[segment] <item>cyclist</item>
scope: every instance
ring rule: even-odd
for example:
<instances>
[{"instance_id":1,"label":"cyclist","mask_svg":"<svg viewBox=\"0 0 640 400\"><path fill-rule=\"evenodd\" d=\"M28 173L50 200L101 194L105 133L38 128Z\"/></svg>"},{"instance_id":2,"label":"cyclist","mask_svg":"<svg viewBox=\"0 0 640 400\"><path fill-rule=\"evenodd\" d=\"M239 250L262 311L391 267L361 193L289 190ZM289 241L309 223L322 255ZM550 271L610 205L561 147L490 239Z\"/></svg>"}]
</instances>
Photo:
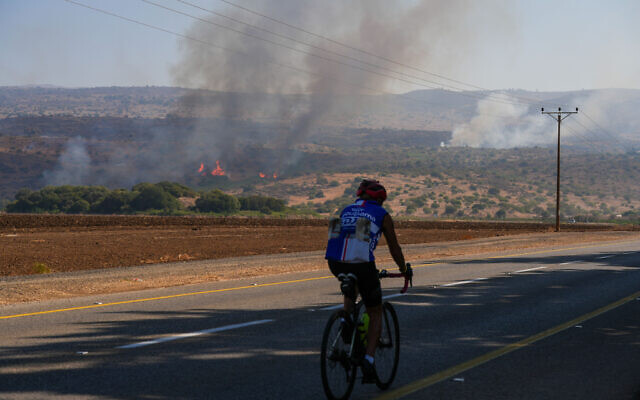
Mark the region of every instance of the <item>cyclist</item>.
<instances>
[{"instance_id":1,"label":"cyclist","mask_svg":"<svg viewBox=\"0 0 640 400\"><path fill-rule=\"evenodd\" d=\"M374 252L381 234L384 233L392 257L402 273L411 279L412 270L406 266L403 254L395 233L392 218L382 206L387 197L386 189L376 180L363 180L356 193L358 198L355 202L342 210L339 218L332 218L329 227L329 238L325 257L328 261L329 268L334 275L353 273L357 278L357 285L369 316L369 326L366 351L362 367L364 384L375 382L376 376L374 355L381 334L382 302L381 286L375 263ZM350 313L355 305L349 297L344 296L344 310Z\"/></svg>"}]
</instances>

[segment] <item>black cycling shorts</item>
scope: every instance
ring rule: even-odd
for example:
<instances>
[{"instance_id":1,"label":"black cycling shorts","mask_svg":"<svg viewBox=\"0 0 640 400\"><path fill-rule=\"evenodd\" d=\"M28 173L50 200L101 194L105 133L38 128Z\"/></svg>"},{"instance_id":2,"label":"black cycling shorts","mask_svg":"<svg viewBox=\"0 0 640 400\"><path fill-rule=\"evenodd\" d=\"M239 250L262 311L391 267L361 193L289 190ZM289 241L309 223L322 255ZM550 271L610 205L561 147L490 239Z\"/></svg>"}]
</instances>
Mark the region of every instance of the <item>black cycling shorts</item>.
<instances>
[{"instance_id":1,"label":"black cycling shorts","mask_svg":"<svg viewBox=\"0 0 640 400\"><path fill-rule=\"evenodd\" d=\"M353 273L357 278L358 288L366 307L374 307L382 304L382 300L380 280L378 276L378 272L375 265L375 262L357 263L344 263L332 260L327 260L331 271L336 277L341 273Z\"/></svg>"}]
</instances>

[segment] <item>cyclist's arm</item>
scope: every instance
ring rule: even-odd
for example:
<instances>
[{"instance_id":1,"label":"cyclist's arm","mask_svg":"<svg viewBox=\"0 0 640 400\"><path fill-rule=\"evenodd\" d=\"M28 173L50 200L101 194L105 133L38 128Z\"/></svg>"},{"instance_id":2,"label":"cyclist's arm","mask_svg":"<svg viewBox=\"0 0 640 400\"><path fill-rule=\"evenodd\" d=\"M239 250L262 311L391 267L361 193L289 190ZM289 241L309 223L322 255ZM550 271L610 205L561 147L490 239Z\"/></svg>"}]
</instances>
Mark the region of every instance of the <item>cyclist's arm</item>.
<instances>
[{"instance_id":1,"label":"cyclist's arm","mask_svg":"<svg viewBox=\"0 0 640 400\"><path fill-rule=\"evenodd\" d=\"M400 246L397 239L393 223L391 216L388 213L383 220L383 232L388 245L388 247L394 261L398 266L401 272L404 273L406 270L406 266L404 257Z\"/></svg>"}]
</instances>

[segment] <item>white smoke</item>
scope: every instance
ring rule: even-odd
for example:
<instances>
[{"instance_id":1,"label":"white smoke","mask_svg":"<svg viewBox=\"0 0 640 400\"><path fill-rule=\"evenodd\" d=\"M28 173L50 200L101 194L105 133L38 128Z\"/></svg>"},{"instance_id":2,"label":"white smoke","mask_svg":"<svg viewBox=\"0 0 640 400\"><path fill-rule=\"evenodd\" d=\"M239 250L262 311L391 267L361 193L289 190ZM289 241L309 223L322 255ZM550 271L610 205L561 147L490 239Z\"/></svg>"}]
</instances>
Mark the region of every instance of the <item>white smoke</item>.
<instances>
[{"instance_id":1,"label":"white smoke","mask_svg":"<svg viewBox=\"0 0 640 400\"><path fill-rule=\"evenodd\" d=\"M553 128L553 121L545 115L541 115L539 110L533 110L527 105L519 104L518 100L506 94L502 93L488 96L478 102L476 109L477 113L469 122L456 126L453 131L450 144L454 146L466 146L480 148L507 148L537 146L542 146L552 144L557 132Z\"/></svg>"},{"instance_id":2,"label":"white smoke","mask_svg":"<svg viewBox=\"0 0 640 400\"><path fill-rule=\"evenodd\" d=\"M91 158L87 150L85 140L80 137L76 137L71 139L67 142L63 151L59 157L58 162L54 169L50 171L45 171L43 174L44 181L48 184L53 185L80 185L87 184L91 173Z\"/></svg>"},{"instance_id":3,"label":"white smoke","mask_svg":"<svg viewBox=\"0 0 640 400\"><path fill-rule=\"evenodd\" d=\"M388 70L400 70L415 76L421 74L348 49L317 37L303 34L266 21L254 21L243 11L226 9L224 13L236 19L250 22L315 46L309 47L235 23L234 27L255 37L249 37L217 28L200 20L193 24L186 34L217 46L211 47L188 39L181 42L182 58L172 71L177 85L218 91L220 95L214 104L192 96L182 103L182 115L221 116L231 121L255 117L255 108L264 109L263 101L269 101L268 115L262 116L279 124L279 137L269 145L278 153L273 162L278 168L295 162L292 157L293 146L305 139L320 124L331 124L337 96L391 91L402 92L417 88L411 81L423 82ZM276 1L258 0L252 6L264 13L276 16L313 31L322 32L334 39L408 65L419 65L426 69L451 71L463 63L460 56L474 50L476 42L487 39L470 33L470 21L482 20L489 36L494 33L498 36L514 29L507 22L511 7L508 2L498 1L488 14L486 4L470 0L423 0L390 4L388 0L364 0L309 2L280 0ZM209 132L221 154L233 154L235 141L230 129ZM269 93L281 95L304 94L298 98L254 96L238 96L238 93L251 94ZM260 35L287 46L278 46L253 38ZM292 46L302 51L291 51ZM217 45L232 51L223 51ZM343 58L340 53L352 58ZM319 47L331 52L320 51Z\"/></svg>"}]
</instances>

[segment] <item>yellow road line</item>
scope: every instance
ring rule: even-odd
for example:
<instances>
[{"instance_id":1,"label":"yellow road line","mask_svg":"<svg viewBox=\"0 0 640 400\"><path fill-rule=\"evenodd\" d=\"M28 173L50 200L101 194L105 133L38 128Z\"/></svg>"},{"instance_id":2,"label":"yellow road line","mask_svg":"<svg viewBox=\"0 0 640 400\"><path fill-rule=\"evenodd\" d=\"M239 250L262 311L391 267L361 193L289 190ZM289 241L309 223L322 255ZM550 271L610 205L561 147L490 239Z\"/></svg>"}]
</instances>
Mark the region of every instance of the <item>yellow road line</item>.
<instances>
[{"instance_id":1,"label":"yellow road line","mask_svg":"<svg viewBox=\"0 0 640 400\"><path fill-rule=\"evenodd\" d=\"M190 296L223 292L245 289L297 283L332 278L334 276L325 276L319 277L287 281L253 285L229 288L195 292L171 295L149 298L139 299L108 303L59 309L36 312L4 316L0 316L0 319L6 319L22 317L55 313L60 312L79 310L97 308L117 305L128 304L183 297Z\"/></svg>"},{"instance_id":2,"label":"yellow road line","mask_svg":"<svg viewBox=\"0 0 640 400\"><path fill-rule=\"evenodd\" d=\"M415 381L402 387L386 393L376 398L378 400L383 400L398 399L426 388L434 384L447 379L504 355L525 347L597 316L612 310L637 298L640 297L640 291L595 310L554 327L541 332L522 340L457 365L424 378Z\"/></svg>"},{"instance_id":3,"label":"yellow road line","mask_svg":"<svg viewBox=\"0 0 640 400\"><path fill-rule=\"evenodd\" d=\"M0 320L14 318L39 315L70 311L97 308L118 305L145 302L159 300L206 294L261 287L296 283L333 278L333 276L325 276L321 277L271 283L222 289L217 289L213 290L187 293L156 297L132 300L91 305L51 310L20 314L5 316L0 316ZM476 259L462 260L463 261L475 261L485 259L502 258L520 256L550 252L554 252L594 247L604 245L602 244L596 244L588 246L566 248L547 251L543 250L534 252L507 255ZM444 262L437 262L435 263L424 263L413 267L418 268L442 264ZM634 241L626 241L622 242L615 242L615 244L621 244L630 243Z\"/></svg>"}]
</instances>

